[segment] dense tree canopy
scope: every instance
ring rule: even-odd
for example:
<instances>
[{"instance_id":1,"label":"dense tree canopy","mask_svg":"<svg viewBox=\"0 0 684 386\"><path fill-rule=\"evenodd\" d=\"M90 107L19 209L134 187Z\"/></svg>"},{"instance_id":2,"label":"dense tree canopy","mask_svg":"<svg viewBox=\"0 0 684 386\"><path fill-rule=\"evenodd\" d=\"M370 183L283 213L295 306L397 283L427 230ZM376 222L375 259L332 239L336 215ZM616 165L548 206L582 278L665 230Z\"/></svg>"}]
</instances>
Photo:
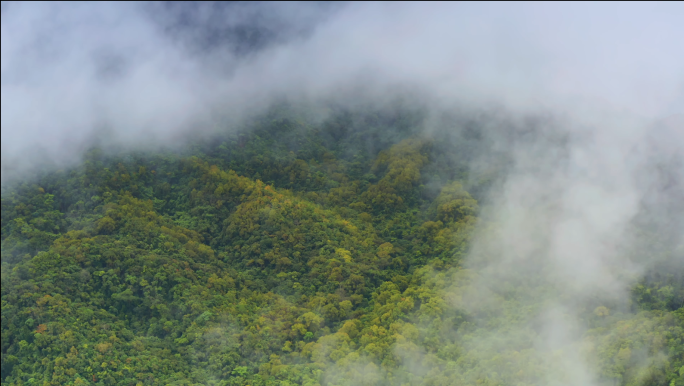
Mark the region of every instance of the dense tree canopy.
<instances>
[{"instance_id":1,"label":"dense tree canopy","mask_svg":"<svg viewBox=\"0 0 684 386\"><path fill-rule=\"evenodd\" d=\"M97 149L90 151L81 166L52 173L4 190L2 196L2 385L546 385L546 375L564 356L543 357L529 343L537 333L526 328L521 315L535 310L513 298L502 296L500 308L475 311L459 305L479 273L462 267L480 211L478 202L490 179L466 174L468 158L449 155L438 139L422 136L416 128L417 113L341 113L316 126L292 118L268 114L245 130L223 135L180 152L108 155ZM680 267L665 274L654 273L635 284L629 310L598 303L582 314L586 329L579 350L594 358L597 373L604 384L684 386L684 279ZM503 344L486 335L498 329L518 329L514 341Z\"/></svg>"}]
</instances>

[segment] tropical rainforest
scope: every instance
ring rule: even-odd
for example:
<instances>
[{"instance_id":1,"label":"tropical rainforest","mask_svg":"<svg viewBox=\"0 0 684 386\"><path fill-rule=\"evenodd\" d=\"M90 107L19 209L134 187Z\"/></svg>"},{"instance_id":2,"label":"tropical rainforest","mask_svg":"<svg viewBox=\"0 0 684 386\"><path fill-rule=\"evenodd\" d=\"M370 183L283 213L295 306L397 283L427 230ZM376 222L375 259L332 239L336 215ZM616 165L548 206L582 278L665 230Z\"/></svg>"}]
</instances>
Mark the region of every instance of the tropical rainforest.
<instances>
[{"instance_id":1,"label":"tropical rainforest","mask_svg":"<svg viewBox=\"0 0 684 386\"><path fill-rule=\"evenodd\" d=\"M103 147L90 148L80 164L2 186L2 385L554 385L550 374L569 354L561 350L541 353L533 343L541 333L522 321L544 302L526 301L501 293L497 308L470 308L463 300L480 273L466 262L477 227L494 227L482 214L491 188L508 167L505 157L483 169L470 167L476 154L486 143L472 127L457 138L421 130L421 111L334 111L322 120L308 120L277 109L245 123L244 127L189 141L182 149L112 152ZM632 283L624 305L597 297L584 303L577 351L592 359L596 385L684 386L684 277L681 265L647 272ZM681 250L661 249L658 234L644 226L641 259L667 259Z\"/></svg>"}]
</instances>

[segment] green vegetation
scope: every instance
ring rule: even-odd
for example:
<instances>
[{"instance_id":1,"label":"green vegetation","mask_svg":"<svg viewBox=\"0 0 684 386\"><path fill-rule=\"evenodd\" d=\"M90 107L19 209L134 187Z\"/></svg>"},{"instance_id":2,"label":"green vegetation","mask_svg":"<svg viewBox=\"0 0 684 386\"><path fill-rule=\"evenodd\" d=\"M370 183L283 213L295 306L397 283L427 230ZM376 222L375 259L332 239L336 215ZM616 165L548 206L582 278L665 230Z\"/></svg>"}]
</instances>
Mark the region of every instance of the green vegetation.
<instances>
[{"instance_id":1,"label":"green vegetation","mask_svg":"<svg viewBox=\"0 0 684 386\"><path fill-rule=\"evenodd\" d=\"M2 385L546 385L545 375L566 358L564 351L542 356L531 343L537 334L525 326L521 315L535 310L511 298L501 299L502 308L467 311L461 300L479 273L462 268L479 211L478 201L492 177L467 175L468 151L458 156L438 138L425 138L418 133L419 113L336 114L320 125L309 125L291 117L266 116L245 131L218 136L208 143L192 145L184 154L164 152L110 156L93 149L80 167L53 173L2 192ZM684 291L681 272L671 270L669 275L651 275L636 285L630 311L596 303L583 315L586 331L577 349L593 359L600 382L611 385L651 385L684 386ZM488 333L519 329L515 342L495 342Z\"/></svg>"}]
</instances>

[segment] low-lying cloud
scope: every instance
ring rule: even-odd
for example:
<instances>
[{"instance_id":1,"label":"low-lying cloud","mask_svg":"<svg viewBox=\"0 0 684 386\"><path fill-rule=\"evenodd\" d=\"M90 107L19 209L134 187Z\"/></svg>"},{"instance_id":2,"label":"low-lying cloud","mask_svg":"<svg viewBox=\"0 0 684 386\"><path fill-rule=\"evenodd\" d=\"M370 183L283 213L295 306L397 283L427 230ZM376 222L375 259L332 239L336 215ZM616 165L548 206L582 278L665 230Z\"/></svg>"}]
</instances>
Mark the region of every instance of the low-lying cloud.
<instances>
[{"instance_id":1,"label":"low-lying cloud","mask_svg":"<svg viewBox=\"0 0 684 386\"><path fill-rule=\"evenodd\" d=\"M385 98L395 85L408 85L447 106L456 102L473 107L499 102L508 108L530 111L553 109L579 120L610 112L646 118L664 117L684 110L684 61L679 45L683 34L678 22L684 11L680 4L645 3L605 4L416 4L353 3L341 5L291 3L285 4L143 4L3 3L2 20L2 134L3 172L19 171L36 162L37 153L48 163L77 159L78 151L103 131L110 131L110 139L130 144L173 141L180 132L202 129L265 107L275 98L285 97L318 100L326 98L357 100L361 91L371 99Z\"/></svg>"}]
</instances>

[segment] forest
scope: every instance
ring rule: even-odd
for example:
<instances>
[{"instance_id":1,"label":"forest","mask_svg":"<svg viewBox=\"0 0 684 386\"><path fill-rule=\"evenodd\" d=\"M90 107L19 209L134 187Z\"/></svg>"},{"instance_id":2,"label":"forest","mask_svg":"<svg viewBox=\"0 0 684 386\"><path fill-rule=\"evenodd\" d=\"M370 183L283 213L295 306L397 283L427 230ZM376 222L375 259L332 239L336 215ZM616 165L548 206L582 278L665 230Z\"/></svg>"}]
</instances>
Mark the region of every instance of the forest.
<instances>
[{"instance_id":1,"label":"forest","mask_svg":"<svg viewBox=\"0 0 684 386\"><path fill-rule=\"evenodd\" d=\"M422 128L423 112L408 109L352 111L339 108L320 121L303 118L287 109L268 111L236 129L217 131L212 137L193 140L181 149L113 152L101 147L90 148L80 164L2 186L2 385L437 385L562 385L571 352L578 352L591 360L592 386L684 386L684 267L671 263L682 250L672 249L645 222L640 229L644 241L636 259L661 261L630 284L629 298L622 303L598 295L581 300L580 337L568 351L543 352L534 342L544 338L526 317L541 309L554 289L535 272L497 297L496 307L467 305L467 294L475 289L482 272L466 262L477 229L498 227L482 213L492 188L506 172L508 161L503 154L485 168L471 168L475 155L489 145L467 121L457 139L449 131L426 133ZM510 294L536 292L539 298L523 300Z\"/></svg>"}]
</instances>

